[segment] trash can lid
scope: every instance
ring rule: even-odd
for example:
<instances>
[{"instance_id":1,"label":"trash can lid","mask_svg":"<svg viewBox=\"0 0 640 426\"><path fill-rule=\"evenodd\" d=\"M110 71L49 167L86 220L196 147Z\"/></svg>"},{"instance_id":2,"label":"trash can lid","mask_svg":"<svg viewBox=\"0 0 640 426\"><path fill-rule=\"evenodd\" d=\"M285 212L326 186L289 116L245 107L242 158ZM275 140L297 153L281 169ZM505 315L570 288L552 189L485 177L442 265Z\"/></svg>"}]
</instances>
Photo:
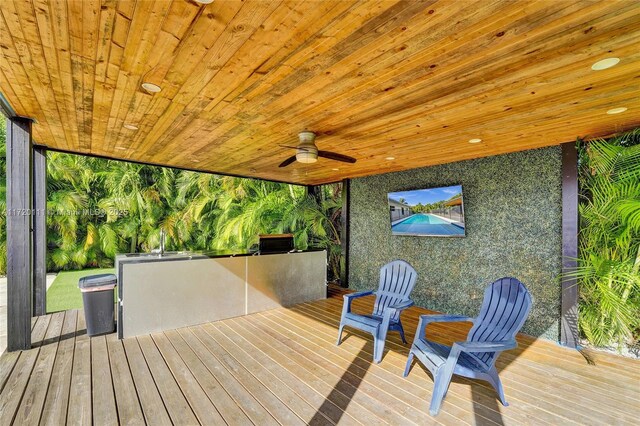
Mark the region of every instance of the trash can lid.
<instances>
[{"instance_id":1,"label":"trash can lid","mask_svg":"<svg viewBox=\"0 0 640 426\"><path fill-rule=\"evenodd\" d=\"M82 277L80 277L78 287L82 289L86 288L110 285L117 285L117 277L113 274L98 274Z\"/></svg>"}]
</instances>

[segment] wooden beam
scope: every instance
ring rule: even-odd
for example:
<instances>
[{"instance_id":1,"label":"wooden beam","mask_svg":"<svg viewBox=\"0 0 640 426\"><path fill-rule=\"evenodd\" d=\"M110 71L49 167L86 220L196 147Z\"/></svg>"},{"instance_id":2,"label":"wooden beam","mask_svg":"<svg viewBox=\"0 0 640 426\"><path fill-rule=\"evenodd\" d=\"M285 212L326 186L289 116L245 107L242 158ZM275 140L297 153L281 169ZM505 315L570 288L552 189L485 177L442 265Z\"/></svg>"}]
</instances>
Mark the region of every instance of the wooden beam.
<instances>
[{"instance_id":1,"label":"wooden beam","mask_svg":"<svg viewBox=\"0 0 640 426\"><path fill-rule=\"evenodd\" d=\"M343 265L341 265L341 272L340 283L342 287L348 287L349 269L349 250L350 240L349 242L350 231L349 227L350 223L350 187L351 179L344 179L342 182L342 212L341 219L342 223L341 230L341 244L343 260Z\"/></svg>"},{"instance_id":2,"label":"wooden beam","mask_svg":"<svg viewBox=\"0 0 640 426\"><path fill-rule=\"evenodd\" d=\"M7 122L7 274L8 281L7 290L7 351L30 349L31 345L32 275L31 215L32 207L32 121L22 118L9 118Z\"/></svg>"},{"instance_id":3,"label":"wooden beam","mask_svg":"<svg viewBox=\"0 0 640 426\"><path fill-rule=\"evenodd\" d=\"M47 244L46 233L46 224L47 212L46 208L47 198L47 194L46 187L47 183L46 154L46 149L37 146L33 151L33 259L34 264L33 303L33 316L46 315L46 274L47 270L46 259Z\"/></svg>"},{"instance_id":4,"label":"wooden beam","mask_svg":"<svg viewBox=\"0 0 640 426\"><path fill-rule=\"evenodd\" d=\"M562 286L561 311L562 309L560 344L576 349L578 343L578 313L577 309L578 297L577 278L566 276L577 268L578 244L578 186L577 151L575 142L562 144L562 254L563 261L562 270L563 277Z\"/></svg>"}]
</instances>

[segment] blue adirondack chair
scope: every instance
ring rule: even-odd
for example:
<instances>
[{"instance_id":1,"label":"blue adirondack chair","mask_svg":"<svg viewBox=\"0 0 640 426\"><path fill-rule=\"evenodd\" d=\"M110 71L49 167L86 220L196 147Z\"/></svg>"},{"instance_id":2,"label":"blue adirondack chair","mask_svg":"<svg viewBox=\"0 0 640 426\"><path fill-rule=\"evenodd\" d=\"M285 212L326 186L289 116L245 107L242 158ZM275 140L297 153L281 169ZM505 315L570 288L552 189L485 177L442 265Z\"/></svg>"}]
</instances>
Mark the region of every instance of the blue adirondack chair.
<instances>
[{"instance_id":1,"label":"blue adirondack chair","mask_svg":"<svg viewBox=\"0 0 640 426\"><path fill-rule=\"evenodd\" d=\"M410 350L403 377L408 376L414 356L431 371L434 378L434 389L430 406L431 415L437 415L450 383L453 374L487 381L494 387L503 405L507 406L502 385L495 367L496 360L502 351L517 347L515 336L525 322L532 304L532 298L524 285L515 278L502 278L489 285L485 291L483 304L478 317L474 319L462 316L442 315L424 315L420 317L414 341ZM455 342L452 347L433 342L425 338L425 330L428 324L434 322L458 322L469 321L474 323L465 342Z\"/></svg>"},{"instance_id":2,"label":"blue adirondack chair","mask_svg":"<svg viewBox=\"0 0 640 426\"><path fill-rule=\"evenodd\" d=\"M398 331L404 343L406 342L400 316L401 312L414 304L409 296L415 285L417 274L414 268L404 260L395 260L382 267L380 271L380 279L378 291L367 291L344 295L343 310L339 329L338 338L336 345L340 345L343 329L346 325L372 334L374 338L374 362L379 363L382 358L386 337L388 330ZM366 296L376 294L375 306L371 315L356 314L351 311L351 304L354 299Z\"/></svg>"}]
</instances>

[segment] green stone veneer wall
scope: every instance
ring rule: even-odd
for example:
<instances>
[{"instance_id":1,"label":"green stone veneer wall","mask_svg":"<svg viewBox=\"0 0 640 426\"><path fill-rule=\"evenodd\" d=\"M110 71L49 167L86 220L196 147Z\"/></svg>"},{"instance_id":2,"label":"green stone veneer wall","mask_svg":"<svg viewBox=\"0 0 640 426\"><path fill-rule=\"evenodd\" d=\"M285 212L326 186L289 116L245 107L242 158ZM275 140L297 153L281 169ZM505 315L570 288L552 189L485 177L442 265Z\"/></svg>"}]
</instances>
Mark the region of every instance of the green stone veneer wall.
<instances>
[{"instance_id":1,"label":"green stone veneer wall","mask_svg":"<svg viewBox=\"0 0 640 426\"><path fill-rule=\"evenodd\" d=\"M534 306L522 331L528 334L557 340L559 336L560 302L560 284L557 277L561 270L561 151L558 146L431 167L354 179L351 184L349 287L360 290L377 288L379 269L382 265L397 258L406 260L416 268L419 276L412 297L419 306L446 313L475 316L479 310L486 284L504 276L512 276L522 280L534 297ZM391 236L387 199L388 192L453 185L462 183L466 229L466 238Z\"/></svg>"}]
</instances>

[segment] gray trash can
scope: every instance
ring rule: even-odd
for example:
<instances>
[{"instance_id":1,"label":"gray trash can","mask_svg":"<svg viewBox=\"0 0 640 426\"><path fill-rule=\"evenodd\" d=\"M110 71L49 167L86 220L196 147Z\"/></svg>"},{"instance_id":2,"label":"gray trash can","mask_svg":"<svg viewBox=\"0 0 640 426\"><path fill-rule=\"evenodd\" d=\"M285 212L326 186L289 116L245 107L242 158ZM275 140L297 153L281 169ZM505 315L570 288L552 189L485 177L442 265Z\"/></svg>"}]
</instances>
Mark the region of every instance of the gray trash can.
<instances>
[{"instance_id":1,"label":"gray trash can","mask_svg":"<svg viewBox=\"0 0 640 426\"><path fill-rule=\"evenodd\" d=\"M100 274L80 278L78 286L82 293L87 332L89 336L104 334L113 332L115 328L114 313L114 289L117 283L117 277L113 274Z\"/></svg>"}]
</instances>

